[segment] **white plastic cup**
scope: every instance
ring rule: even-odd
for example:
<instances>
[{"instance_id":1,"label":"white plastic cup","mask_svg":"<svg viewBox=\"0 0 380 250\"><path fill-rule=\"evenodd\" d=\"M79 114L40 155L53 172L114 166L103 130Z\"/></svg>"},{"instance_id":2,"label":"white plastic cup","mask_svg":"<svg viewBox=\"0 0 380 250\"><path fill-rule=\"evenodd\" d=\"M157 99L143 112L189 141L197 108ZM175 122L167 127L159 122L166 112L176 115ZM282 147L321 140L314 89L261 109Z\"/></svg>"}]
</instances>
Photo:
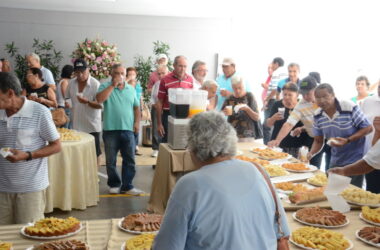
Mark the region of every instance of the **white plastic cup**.
<instances>
[{"instance_id":1,"label":"white plastic cup","mask_svg":"<svg viewBox=\"0 0 380 250\"><path fill-rule=\"evenodd\" d=\"M278 108L278 112L280 113L283 118L284 118L285 108Z\"/></svg>"},{"instance_id":2,"label":"white plastic cup","mask_svg":"<svg viewBox=\"0 0 380 250\"><path fill-rule=\"evenodd\" d=\"M233 112L232 107L232 105L228 105L230 106L226 106L226 114L227 116L231 116Z\"/></svg>"},{"instance_id":3,"label":"white plastic cup","mask_svg":"<svg viewBox=\"0 0 380 250\"><path fill-rule=\"evenodd\" d=\"M83 97L83 93L82 92L78 92L77 95L77 96L82 98Z\"/></svg>"},{"instance_id":4,"label":"white plastic cup","mask_svg":"<svg viewBox=\"0 0 380 250\"><path fill-rule=\"evenodd\" d=\"M38 96L38 94L36 92L34 92L29 95L37 98Z\"/></svg>"}]
</instances>

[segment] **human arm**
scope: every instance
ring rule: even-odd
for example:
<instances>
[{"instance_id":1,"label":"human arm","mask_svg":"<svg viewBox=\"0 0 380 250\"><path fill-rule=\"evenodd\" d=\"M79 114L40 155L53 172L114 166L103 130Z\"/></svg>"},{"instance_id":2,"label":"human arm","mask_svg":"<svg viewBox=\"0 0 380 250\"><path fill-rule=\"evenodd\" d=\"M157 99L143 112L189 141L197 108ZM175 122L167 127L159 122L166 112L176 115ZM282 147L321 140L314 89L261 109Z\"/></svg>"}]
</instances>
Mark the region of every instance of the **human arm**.
<instances>
[{"instance_id":1,"label":"human arm","mask_svg":"<svg viewBox=\"0 0 380 250\"><path fill-rule=\"evenodd\" d=\"M315 136L314 139L312 146L309 153L308 152L307 158L308 160L312 159L315 155L319 153L322 148L324 144L324 136L320 135L319 136Z\"/></svg>"},{"instance_id":2,"label":"human arm","mask_svg":"<svg viewBox=\"0 0 380 250\"><path fill-rule=\"evenodd\" d=\"M330 169L329 169L328 173L333 173L346 176L352 176L366 174L371 172L375 169L374 168L370 166L367 162L362 159L354 163L348 165L344 167L338 167Z\"/></svg>"},{"instance_id":3,"label":"human arm","mask_svg":"<svg viewBox=\"0 0 380 250\"><path fill-rule=\"evenodd\" d=\"M270 111L269 117L266 121L266 126L268 127L272 127L275 123L276 121L284 119L283 118L282 113L278 112L279 104L277 101L272 107Z\"/></svg>"},{"instance_id":4,"label":"human arm","mask_svg":"<svg viewBox=\"0 0 380 250\"><path fill-rule=\"evenodd\" d=\"M37 101L42 104L44 104L50 107L56 108L57 106L56 96L54 91L50 86L47 91L47 98L39 97Z\"/></svg>"},{"instance_id":5,"label":"human arm","mask_svg":"<svg viewBox=\"0 0 380 250\"><path fill-rule=\"evenodd\" d=\"M287 122L285 123L284 123L275 140L269 141L268 144L269 147L275 147L279 146L282 140L287 136L294 126L294 125L288 122Z\"/></svg>"},{"instance_id":6,"label":"human arm","mask_svg":"<svg viewBox=\"0 0 380 250\"><path fill-rule=\"evenodd\" d=\"M99 88L100 90L96 95L96 101L101 104L102 103L106 101L114 90L118 85L119 84L123 84L122 79L118 79L114 78L109 86L105 87L104 86L104 85Z\"/></svg>"},{"instance_id":7,"label":"human arm","mask_svg":"<svg viewBox=\"0 0 380 250\"><path fill-rule=\"evenodd\" d=\"M51 142L50 142L44 147L35 151L31 152L32 159L36 159L46 157L59 152L61 151L61 144L59 139L56 140ZM28 159L29 155L27 152L16 149L11 149L12 155L9 155L6 159L13 163L20 161L24 161Z\"/></svg>"},{"instance_id":8,"label":"human arm","mask_svg":"<svg viewBox=\"0 0 380 250\"><path fill-rule=\"evenodd\" d=\"M138 105L134 106L134 128L133 128L135 133L137 133L139 131L140 125L141 116L140 111L140 106L136 106Z\"/></svg>"},{"instance_id":9,"label":"human arm","mask_svg":"<svg viewBox=\"0 0 380 250\"><path fill-rule=\"evenodd\" d=\"M241 110L247 113L247 114L250 118L251 119L255 121L258 121L260 118L257 107L257 103L252 93L248 92L247 93L248 101L248 105L246 106L241 107L240 110Z\"/></svg>"},{"instance_id":10,"label":"human arm","mask_svg":"<svg viewBox=\"0 0 380 250\"><path fill-rule=\"evenodd\" d=\"M162 100L158 99L156 105L156 109L157 125L157 130L160 136L163 137L165 135L165 131L162 122Z\"/></svg>"}]
</instances>

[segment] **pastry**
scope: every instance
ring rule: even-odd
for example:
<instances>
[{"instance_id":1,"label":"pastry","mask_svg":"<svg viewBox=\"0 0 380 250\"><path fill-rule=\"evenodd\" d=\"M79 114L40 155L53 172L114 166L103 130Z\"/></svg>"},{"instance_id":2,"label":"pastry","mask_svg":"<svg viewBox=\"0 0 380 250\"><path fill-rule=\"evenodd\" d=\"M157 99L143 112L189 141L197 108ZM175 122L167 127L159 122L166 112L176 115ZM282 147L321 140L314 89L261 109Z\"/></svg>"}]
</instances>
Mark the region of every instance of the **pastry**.
<instances>
[{"instance_id":1,"label":"pastry","mask_svg":"<svg viewBox=\"0 0 380 250\"><path fill-rule=\"evenodd\" d=\"M318 201L322 201L327 199L325 195L323 193L325 188L321 187L320 188L316 188L307 190L308 191L294 192L289 195L289 200L293 203L298 205L316 202Z\"/></svg>"},{"instance_id":2,"label":"pastry","mask_svg":"<svg viewBox=\"0 0 380 250\"><path fill-rule=\"evenodd\" d=\"M302 184L297 184L290 182L282 182L280 183L276 183L275 186L278 190L279 189L286 191L291 191L295 192L304 191L308 190L308 188Z\"/></svg>"},{"instance_id":3,"label":"pastry","mask_svg":"<svg viewBox=\"0 0 380 250\"><path fill-rule=\"evenodd\" d=\"M79 141L81 140L81 136L75 133L75 131L70 129L64 128L57 128L58 131L60 135L60 140L63 141Z\"/></svg>"},{"instance_id":4,"label":"pastry","mask_svg":"<svg viewBox=\"0 0 380 250\"><path fill-rule=\"evenodd\" d=\"M380 228L378 227L363 227L358 233L359 236L364 239L373 243L378 244L380 243Z\"/></svg>"},{"instance_id":5,"label":"pastry","mask_svg":"<svg viewBox=\"0 0 380 250\"><path fill-rule=\"evenodd\" d=\"M349 248L350 244L345 238L343 234L329 230L313 227L302 227L292 232L291 239L295 242L309 248L318 249L340 250L344 250Z\"/></svg>"},{"instance_id":6,"label":"pastry","mask_svg":"<svg viewBox=\"0 0 380 250\"><path fill-rule=\"evenodd\" d=\"M311 169L305 165L307 164L301 163L285 163L281 165L283 166L281 167L283 167L288 170L301 171L306 171Z\"/></svg>"},{"instance_id":7,"label":"pastry","mask_svg":"<svg viewBox=\"0 0 380 250\"><path fill-rule=\"evenodd\" d=\"M154 234L141 234L141 235L134 237L126 241L125 246L125 250L150 250L153 244L153 243L155 236Z\"/></svg>"},{"instance_id":8,"label":"pastry","mask_svg":"<svg viewBox=\"0 0 380 250\"><path fill-rule=\"evenodd\" d=\"M285 170L285 169L278 165L274 165L270 164L268 165L264 165L263 167L267 173L268 173L270 177L274 177L281 176L289 175L289 172Z\"/></svg>"},{"instance_id":9,"label":"pastry","mask_svg":"<svg viewBox=\"0 0 380 250\"><path fill-rule=\"evenodd\" d=\"M149 232L158 231L162 222L163 216L158 214L138 213L136 214L131 214L127 216L123 219L122 224L121 226L125 229L133 231L145 232Z\"/></svg>"},{"instance_id":10,"label":"pastry","mask_svg":"<svg viewBox=\"0 0 380 250\"><path fill-rule=\"evenodd\" d=\"M78 240L72 239L74 240L57 241L49 242L40 244L33 247L33 250L87 250L90 248L83 242Z\"/></svg>"},{"instance_id":11,"label":"pastry","mask_svg":"<svg viewBox=\"0 0 380 250\"><path fill-rule=\"evenodd\" d=\"M8 250L12 249L12 243L6 242L4 242L0 240L0 250Z\"/></svg>"},{"instance_id":12,"label":"pastry","mask_svg":"<svg viewBox=\"0 0 380 250\"><path fill-rule=\"evenodd\" d=\"M307 180L307 182L313 185L318 186L325 186L327 185L327 181L328 181L327 177L325 173L319 173L315 175Z\"/></svg>"},{"instance_id":13,"label":"pastry","mask_svg":"<svg viewBox=\"0 0 380 250\"><path fill-rule=\"evenodd\" d=\"M270 162L266 160L264 160L257 158L252 158L245 156L239 155L241 156L236 156L235 158L240 160L247 161L253 163L260 164L258 165L264 166L270 164Z\"/></svg>"},{"instance_id":14,"label":"pastry","mask_svg":"<svg viewBox=\"0 0 380 250\"><path fill-rule=\"evenodd\" d=\"M317 207L313 207L309 208L303 208L297 211L295 215L297 219L311 224L315 224L327 226L337 226L345 224L347 221L346 216L341 213L338 211L330 210Z\"/></svg>"},{"instance_id":15,"label":"pastry","mask_svg":"<svg viewBox=\"0 0 380 250\"><path fill-rule=\"evenodd\" d=\"M361 204L372 205L376 205L380 203L380 194L375 194L365 190L358 188L354 187L356 188L348 188L344 190L341 194L341 196L348 201Z\"/></svg>"},{"instance_id":16,"label":"pastry","mask_svg":"<svg viewBox=\"0 0 380 250\"><path fill-rule=\"evenodd\" d=\"M288 157L289 155L286 153L276 151L270 148L264 148L266 149L258 148L254 148L252 151L257 154L260 155L258 156L267 160L283 159Z\"/></svg>"},{"instance_id":17,"label":"pastry","mask_svg":"<svg viewBox=\"0 0 380 250\"><path fill-rule=\"evenodd\" d=\"M380 208L378 208L372 209L367 206L363 206L362 209L362 216L366 219L373 222L378 223L380 223Z\"/></svg>"},{"instance_id":18,"label":"pastry","mask_svg":"<svg viewBox=\"0 0 380 250\"><path fill-rule=\"evenodd\" d=\"M76 231L80 228L80 224L79 220L73 217L69 217L66 219L62 219L53 217L49 217L49 218L42 219L34 223L34 225L25 227L25 231L24 229L25 234L32 236L47 237L65 235Z\"/></svg>"}]
</instances>

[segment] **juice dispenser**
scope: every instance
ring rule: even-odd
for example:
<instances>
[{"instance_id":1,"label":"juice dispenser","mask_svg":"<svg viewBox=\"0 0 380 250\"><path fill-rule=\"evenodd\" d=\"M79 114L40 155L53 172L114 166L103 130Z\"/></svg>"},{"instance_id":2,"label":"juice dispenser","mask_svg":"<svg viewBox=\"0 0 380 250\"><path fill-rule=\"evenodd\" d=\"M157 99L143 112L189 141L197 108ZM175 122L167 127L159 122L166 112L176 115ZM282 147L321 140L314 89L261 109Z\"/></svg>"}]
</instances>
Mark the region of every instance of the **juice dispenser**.
<instances>
[{"instance_id":1,"label":"juice dispenser","mask_svg":"<svg viewBox=\"0 0 380 250\"><path fill-rule=\"evenodd\" d=\"M196 114L201 112L206 111L207 107L207 100L208 92L204 90L192 90L191 101L190 105L189 116L190 118Z\"/></svg>"},{"instance_id":2,"label":"juice dispenser","mask_svg":"<svg viewBox=\"0 0 380 250\"><path fill-rule=\"evenodd\" d=\"M176 88L170 88L168 91L169 97L170 115L174 118L187 118L189 113L189 109L191 100L191 94L192 90L188 89Z\"/></svg>"}]
</instances>

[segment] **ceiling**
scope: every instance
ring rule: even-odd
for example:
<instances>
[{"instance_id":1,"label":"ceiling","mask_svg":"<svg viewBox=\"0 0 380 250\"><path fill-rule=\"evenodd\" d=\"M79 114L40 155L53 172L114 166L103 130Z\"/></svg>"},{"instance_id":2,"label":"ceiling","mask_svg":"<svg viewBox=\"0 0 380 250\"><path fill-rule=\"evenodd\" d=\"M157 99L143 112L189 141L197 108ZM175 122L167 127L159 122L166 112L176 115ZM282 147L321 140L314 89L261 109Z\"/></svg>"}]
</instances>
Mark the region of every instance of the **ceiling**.
<instances>
[{"instance_id":1,"label":"ceiling","mask_svg":"<svg viewBox=\"0 0 380 250\"><path fill-rule=\"evenodd\" d=\"M196 17L222 17L226 18L233 16L233 6L237 6L236 3L243 0L235 0L232 7L231 1L223 0L74 0L0 0L0 7L30 9L78 12L103 13L125 14L134 15L167 16Z\"/></svg>"}]
</instances>

